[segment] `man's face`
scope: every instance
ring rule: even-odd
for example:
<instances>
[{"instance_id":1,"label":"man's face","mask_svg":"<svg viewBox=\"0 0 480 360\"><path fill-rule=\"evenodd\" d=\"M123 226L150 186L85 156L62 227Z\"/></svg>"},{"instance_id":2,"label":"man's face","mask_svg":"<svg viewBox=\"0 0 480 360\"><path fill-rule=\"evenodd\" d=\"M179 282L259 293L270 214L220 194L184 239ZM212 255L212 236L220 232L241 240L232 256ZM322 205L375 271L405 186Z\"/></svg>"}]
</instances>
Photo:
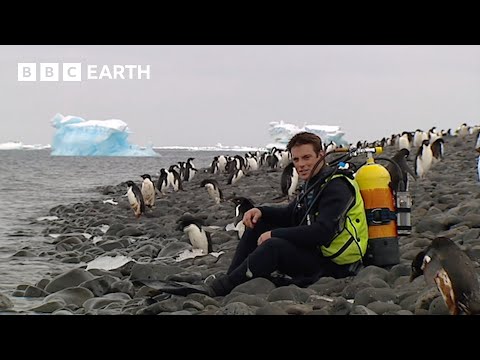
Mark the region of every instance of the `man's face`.
<instances>
[{"instance_id":1,"label":"man's face","mask_svg":"<svg viewBox=\"0 0 480 360\"><path fill-rule=\"evenodd\" d=\"M316 163L320 159L321 155L323 158L323 151L320 151L319 154L315 154L314 148L312 144L306 144L302 145L298 145L291 148L291 153L294 165L299 175L299 178L303 180L307 180L310 178L311 172ZM314 174L312 174L312 177L319 172L323 165L323 160L316 168Z\"/></svg>"}]
</instances>

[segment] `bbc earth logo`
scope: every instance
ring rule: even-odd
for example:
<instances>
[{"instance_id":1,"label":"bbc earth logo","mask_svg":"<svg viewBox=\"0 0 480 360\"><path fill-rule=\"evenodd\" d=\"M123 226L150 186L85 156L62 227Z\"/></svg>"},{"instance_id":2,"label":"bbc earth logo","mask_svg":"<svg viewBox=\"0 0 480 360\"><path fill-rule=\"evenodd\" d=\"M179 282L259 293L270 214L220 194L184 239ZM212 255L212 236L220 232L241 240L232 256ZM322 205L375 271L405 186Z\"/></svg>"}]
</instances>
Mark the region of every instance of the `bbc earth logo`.
<instances>
[{"instance_id":1,"label":"bbc earth logo","mask_svg":"<svg viewBox=\"0 0 480 360\"><path fill-rule=\"evenodd\" d=\"M82 63L18 63L18 81L27 82L34 82L38 81L45 82L57 82L61 81L68 82L80 82L86 80L150 80L150 65L88 65L82 66ZM84 74L82 71L82 67L86 70Z\"/></svg>"}]
</instances>

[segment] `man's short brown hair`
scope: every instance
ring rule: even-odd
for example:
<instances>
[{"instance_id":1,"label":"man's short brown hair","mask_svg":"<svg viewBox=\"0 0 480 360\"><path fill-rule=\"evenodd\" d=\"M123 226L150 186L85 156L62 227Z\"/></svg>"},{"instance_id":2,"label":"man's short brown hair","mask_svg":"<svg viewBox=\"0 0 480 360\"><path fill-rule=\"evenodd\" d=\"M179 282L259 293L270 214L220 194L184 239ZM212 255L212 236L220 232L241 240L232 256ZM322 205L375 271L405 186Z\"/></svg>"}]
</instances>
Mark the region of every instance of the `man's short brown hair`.
<instances>
[{"instance_id":1,"label":"man's short brown hair","mask_svg":"<svg viewBox=\"0 0 480 360\"><path fill-rule=\"evenodd\" d=\"M291 152L291 149L296 146L308 144L312 144L315 152L317 155L322 149L322 142L321 138L317 135L313 133L309 132L299 132L292 137L288 143L286 149Z\"/></svg>"}]
</instances>

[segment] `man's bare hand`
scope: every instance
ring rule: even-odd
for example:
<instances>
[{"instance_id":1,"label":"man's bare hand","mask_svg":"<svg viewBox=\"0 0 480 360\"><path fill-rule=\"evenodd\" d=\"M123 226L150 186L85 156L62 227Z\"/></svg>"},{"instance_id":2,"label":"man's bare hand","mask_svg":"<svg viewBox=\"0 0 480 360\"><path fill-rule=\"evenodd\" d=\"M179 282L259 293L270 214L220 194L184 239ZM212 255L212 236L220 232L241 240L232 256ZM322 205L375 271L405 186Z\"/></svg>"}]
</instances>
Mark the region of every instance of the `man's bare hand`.
<instances>
[{"instance_id":1,"label":"man's bare hand","mask_svg":"<svg viewBox=\"0 0 480 360\"><path fill-rule=\"evenodd\" d=\"M252 208L245 213L242 220L244 224L247 228L254 228L255 225L262 215L261 211L257 208Z\"/></svg>"}]
</instances>

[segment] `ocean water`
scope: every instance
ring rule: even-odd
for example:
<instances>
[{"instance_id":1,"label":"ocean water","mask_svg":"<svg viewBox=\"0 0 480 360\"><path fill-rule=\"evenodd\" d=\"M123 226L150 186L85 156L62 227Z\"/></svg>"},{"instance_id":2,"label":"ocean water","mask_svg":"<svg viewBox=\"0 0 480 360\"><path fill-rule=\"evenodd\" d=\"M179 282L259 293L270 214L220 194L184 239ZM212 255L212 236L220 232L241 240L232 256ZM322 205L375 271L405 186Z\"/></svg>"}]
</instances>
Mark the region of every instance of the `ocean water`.
<instances>
[{"instance_id":1,"label":"ocean water","mask_svg":"<svg viewBox=\"0 0 480 360\"><path fill-rule=\"evenodd\" d=\"M208 167L215 156L225 153L233 156L244 152L227 151L223 152L213 151L167 150L156 150L160 157L60 157L50 156L50 150L16 150L0 151L0 292L6 295L14 302L16 311L28 309L42 300L14 297L10 296L19 284L33 285L44 277L51 278L50 274L62 271L69 267L74 268L79 264L66 264L47 257L11 257L20 250L27 250L37 254L43 251L52 250L52 238L44 236L41 232L47 225L46 221L35 221L41 217L48 216L49 210L58 205L82 202L92 199L103 198L96 186L116 185L130 179L139 184L141 180L140 174L148 173L157 181L160 168L167 168L171 165L191 157L195 158L194 163L197 169Z\"/></svg>"}]
</instances>

